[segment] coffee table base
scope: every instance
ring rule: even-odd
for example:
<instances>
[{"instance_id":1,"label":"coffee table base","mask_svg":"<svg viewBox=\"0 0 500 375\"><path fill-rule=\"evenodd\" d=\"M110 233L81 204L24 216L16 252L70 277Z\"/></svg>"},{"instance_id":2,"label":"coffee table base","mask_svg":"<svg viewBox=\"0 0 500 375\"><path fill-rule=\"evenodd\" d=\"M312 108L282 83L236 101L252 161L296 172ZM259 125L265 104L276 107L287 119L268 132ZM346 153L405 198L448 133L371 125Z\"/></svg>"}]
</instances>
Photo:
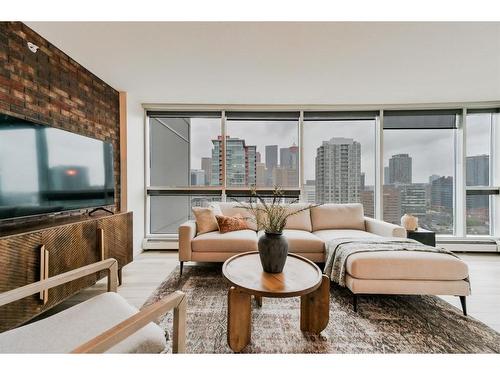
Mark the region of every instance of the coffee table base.
<instances>
[{"instance_id":1,"label":"coffee table base","mask_svg":"<svg viewBox=\"0 0 500 375\"><path fill-rule=\"evenodd\" d=\"M229 289L228 296L227 338L228 344L234 352L240 352L247 346L251 339L251 295L240 289L234 286ZM300 330L317 334L326 328L329 320L329 299L330 279L325 275L323 275L321 284L316 290L308 294L301 296ZM258 306L262 305L262 297L255 296Z\"/></svg>"}]
</instances>

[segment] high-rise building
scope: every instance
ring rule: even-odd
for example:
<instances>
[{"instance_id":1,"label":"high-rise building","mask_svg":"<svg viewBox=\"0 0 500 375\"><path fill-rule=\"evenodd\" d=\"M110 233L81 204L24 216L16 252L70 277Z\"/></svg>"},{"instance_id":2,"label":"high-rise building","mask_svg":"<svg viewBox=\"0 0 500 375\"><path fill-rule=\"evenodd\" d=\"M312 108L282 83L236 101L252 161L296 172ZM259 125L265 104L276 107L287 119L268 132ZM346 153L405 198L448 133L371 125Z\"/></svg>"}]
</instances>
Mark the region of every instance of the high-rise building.
<instances>
[{"instance_id":1,"label":"high-rise building","mask_svg":"<svg viewBox=\"0 0 500 375\"><path fill-rule=\"evenodd\" d=\"M360 193L360 201L363 205L364 215L370 217L374 217L374 191L372 190L361 190Z\"/></svg>"},{"instance_id":2,"label":"high-rise building","mask_svg":"<svg viewBox=\"0 0 500 375\"><path fill-rule=\"evenodd\" d=\"M489 186L489 155L482 154L484 155L479 155L471 156L466 158L466 186ZM475 217L489 217L489 205L490 197L485 195L476 195L474 196L467 196L466 201L468 214Z\"/></svg>"},{"instance_id":3,"label":"high-rise building","mask_svg":"<svg viewBox=\"0 0 500 375\"><path fill-rule=\"evenodd\" d=\"M316 201L316 184L315 180L306 180L306 182L304 185L304 197L303 199L308 203L315 203Z\"/></svg>"},{"instance_id":4,"label":"high-rise building","mask_svg":"<svg viewBox=\"0 0 500 375\"><path fill-rule=\"evenodd\" d=\"M386 166L384 168L384 185L389 185L390 183L390 175L389 168L390 167Z\"/></svg>"},{"instance_id":5,"label":"high-rise building","mask_svg":"<svg viewBox=\"0 0 500 375\"><path fill-rule=\"evenodd\" d=\"M212 161L211 174L210 185L215 186L221 185L223 177L222 164L223 153L222 152L222 136L218 136L217 140L212 140L213 145L212 152L212 158L211 156Z\"/></svg>"},{"instance_id":6,"label":"high-rise building","mask_svg":"<svg viewBox=\"0 0 500 375\"><path fill-rule=\"evenodd\" d=\"M190 172L190 182L191 186L201 186L205 185L205 177L206 179L205 171L201 169L192 169Z\"/></svg>"},{"instance_id":7,"label":"high-rise building","mask_svg":"<svg viewBox=\"0 0 500 375\"><path fill-rule=\"evenodd\" d=\"M261 154L262 153L258 152L256 154L256 161L257 163L261 163Z\"/></svg>"},{"instance_id":8,"label":"high-rise building","mask_svg":"<svg viewBox=\"0 0 500 375\"><path fill-rule=\"evenodd\" d=\"M267 184L267 171L265 165L265 163L257 162L256 165L256 186L261 187L265 187Z\"/></svg>"},{"instance_id":9,"label":"high-rise building","mask_svg":"<svg viewBox=\"0 0 500 375\"><path fill-rule=\"evenodd\" d=\"M227 135L226 140L226 182L228 186L251 186L256 184L256 146L252 146L246 145L244 139L235 138L231 138ZM216 140L212 140L213 145L212 154L212 174L211 185L218 185L222 184L222 173L221 169L222 161L222 150L221 146L222 138L220 135Z\"/></svg>"},{"instance_id":10,"label":"high-rise building","mask_svg":"<svg viewBox=\"0 0 500 375\"><path fill-rule=\"evenodd\" d=\"M396 224L400 224L401 212L401 197L400 190L396 186L392 185L383 185L383 216L385 221Z\"/></svg>"},{"instance_id":11,"label":"high-rise building","mask_svg":"<svg viewBox=\"0 0 500 375\"><path fill-rule=\"evenodd\" d=\"M290 148L286 147L287 148L280 148L280 157L279 164L281 167L288 168L290 167Z\"/></svg>"},{"instance_id":12,"label":"high-rise building","mask_svg":"<svg viewBox=\"0 0 500 375\"><path fill-rule=\"evenodd\" d=\"M449 212L453 211L453 177L449 176L443 176L439 178L432 181L431 186L431 209L436 211L437 210L445 210Z\"/></svg>"},{"instance_id":13,"label":"high-rise building","mask_svg":"<svg viewBox=\"0 0 500 375\"><path fill-rule=\"evenodd\" d=\"M245 147L245 180L246 186L256 186L256 164L257 156L256 145L249 146L251 145Z\"/></svg>"},{"instance_id":14,"label":"high-rise building","mask_svg":"<svg viewBox=\"0 0 500 375\"><path fill-rule=\"evenodd\" d=\"M273 179L272 181L273 173L274 169L277 167L278 163L278 146L276 145L266 145L265 148L265 162L268 175L268 177L267 175L268 181L267 181L269 186L273 186L274 184Z\"/></svg>"},{"instance_id":15,"label":"high-rise building","mask_svg":"<svg viewBox=\"0 0 500 375\"><path fill-rule=\"evenodd\" d=\"M317 149L316 162L316 202L321 203L346 203L359 202L360 198L360 185L361 147L360 143L348 138L333 138L328 141L323 141L322 145Z\"/></svg>"},{"instance_id":16,"label":"high-rise building","mask_svg":"<svg viewBox=\"0 0 500 375\"><path fill-rule=\"evenodd\" d=\"M365 190L365 174L363 171L360 175L360 189L361 191Z\"/></svg>"},{"instance_id":17,"label":"high-rise building","mask_svg":"<svg viewBox=\"0 0 500 375\"><path fill-rule=\"evenodd\" d=\"M273 176L273 181L275 185L282 186L286 186L290 187L294 186L298 186L298 148L295 144L290 147L284 148L280 148L280 158L279 167L274 171Z\"/></svg>"},{"instance_id":18,"label":"high-rise building","mask_svg":"<svg viewBox=\"0 0 500 375\"><path fill-rule=\"evenodd\" d=\"M205 180L204 185L209 185L211 184L212 166L212 158L210 157L202 157L201 160L201 168L205 173Z\"/></svg>"},{"instance_id":19,"label":"high-rise building","mask_svg":"<svg viewBox=\"0 0 500 375\"><path fill-rule=\"evenodd\" d=\"M392 156L389 160L389 184L412 184L412 158L407 154L397 154Z\"/></svg>"},{"instance_id":20,"label":"high-rise building","mask_svg":"<svg viewBox=\"0 0 500 375\"><path fill-rule=\"evenodd\" d=\"M284 148L280 148L280 166L286 168L294 169L298 169L298 148L295 144L290 147Z\"/></svg>"},{"instance_id":21,"label":"high-rise building","mask_svg":"<svg viewBox=\"0 0 500 375\"><path fill-rule=\"evenodd\" d=\"M406 213L421 217L425 216L426 212L426 184L420 183L415 183L413 184L406 184L396 185L400 192L401 200L401 213L402 215Z\"/></svg>"},{"instance_id":22,"label":"high-rise building","mask_svg":"<svg viewBox=\"0 0 500 375\"><path fill-rule=\"evenodd\" d=\"M442 176L434 174L430 176L429 177L429 184L432 184L432 182L440 178Z\"/></svg>"},{"instance_id":23,"label":"high-rise building","mask_svg":"<svg viewBox=\"0 0 500 375\"><path fill-rule=\"evenodd\" d=\"M489 155L476 155L474 156L470 156L466 158L466 186L489 186Z\"/></svg>"},{"instance_id":24,"label":"high-rise building","mask_svg":"<svg viewBox=\"0 0 500 375\"><path fill-rule=\"evenodd\" d=\"M294 187L298 186L298 174L296 169L282 167L280 166L275 168L273 172L273 178L274 184L280 187Z\"/></svg>"}]
</instances>

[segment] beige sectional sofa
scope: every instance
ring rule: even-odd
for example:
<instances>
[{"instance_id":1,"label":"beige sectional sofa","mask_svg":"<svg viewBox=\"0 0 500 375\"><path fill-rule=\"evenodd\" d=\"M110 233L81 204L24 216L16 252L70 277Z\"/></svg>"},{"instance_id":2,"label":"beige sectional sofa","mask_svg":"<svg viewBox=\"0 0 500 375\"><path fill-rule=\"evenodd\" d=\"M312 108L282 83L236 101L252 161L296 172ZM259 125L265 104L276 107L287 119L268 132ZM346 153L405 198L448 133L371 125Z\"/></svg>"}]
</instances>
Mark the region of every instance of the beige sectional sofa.
<instances>
[{"instance_id":1,"label":"beige sectional sofa","mask_svg":"<svg viewBox=\"0 0 500 375\"><path fill-rule=\"evenodd\" d=\"M395 294L452 295L460 296L465 315L465 297L469 295L468 266L458 258L448 254L427 252L398 251L394 252L385 251L383 252L367 252L354 254L347 259L345 284L353 293L354 308L357 309L357 296L365 294ZM332 239L344 237L406 237L406 230L399 226L364 216L362 204L325 204L290 217L284 231L289 244L289 251L298 254L318 263L325 262L325 244ZM197 235L196 225L195 221L189 221L179 226L179 258L182 272L183 263L187 261L212 262L222 262L236 254L249 251L257 251L257 244L260 233L253 222L248 222L250 229L222 234L217 231ZM243 208L236 207L238 203L218 203L219 207L223 214L229 216L240 215L247 218L249 212Z\"/></svg>"},{"instance_id":2,"label":"beige sectional sofa","mask_svg":"<svg viewBox=\"0 0 500 375\"><path fill-rule=\"evenodd\" d=\"M315 262L325 262L325 243L333 238L348 237L383 236L406 237L406 231L402 227L363 216L363 208L361 204L325 204L289 217L284 232L289 244L289 251L305 257ZM222 234L217 231L197 235L196 221L189 221L179 226L179 259L181 264L186 261L215 262L222 262L239 253L250 251L257 251L257 243L260 235L254 222L248 220L249 229ZM224 215L234 216L239 214L243 217L248 217L248 211L238 206L236 202L217 204ZM297 204L293 207L301 208L304 204Z\"/></svg>"}]
</instances>

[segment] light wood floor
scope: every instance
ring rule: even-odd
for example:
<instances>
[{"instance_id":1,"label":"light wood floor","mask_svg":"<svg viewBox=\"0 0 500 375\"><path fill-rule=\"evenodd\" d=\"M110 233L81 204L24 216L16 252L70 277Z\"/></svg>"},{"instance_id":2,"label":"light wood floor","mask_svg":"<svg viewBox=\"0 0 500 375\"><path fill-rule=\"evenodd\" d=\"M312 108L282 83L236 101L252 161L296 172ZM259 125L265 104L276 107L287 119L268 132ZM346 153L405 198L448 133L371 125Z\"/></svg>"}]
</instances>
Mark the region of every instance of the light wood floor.
<instances>
[{"instance_id":1,"label":"light wood floor","mask_svg":"<svg viewBox=\"0 0 500 375\"><path fill-rule=\"evenodd\" d=\"M467 299L468 311L469 315L481 321L500 332L500 254L460 254L461 257L469 266L472 289L472 295ZM118 288L118 292L132 304L140 308L148 297L178 264L177 252L167 251L148 251L136 256L135 261L123 268L123 284ZM61 310L87 299L106 290L106 280L101 280L98 284L79 293L55 308L51 313ZM442 298L460 309L460 303L458 297L443 296Z\"/></svg>"}]
</instances>

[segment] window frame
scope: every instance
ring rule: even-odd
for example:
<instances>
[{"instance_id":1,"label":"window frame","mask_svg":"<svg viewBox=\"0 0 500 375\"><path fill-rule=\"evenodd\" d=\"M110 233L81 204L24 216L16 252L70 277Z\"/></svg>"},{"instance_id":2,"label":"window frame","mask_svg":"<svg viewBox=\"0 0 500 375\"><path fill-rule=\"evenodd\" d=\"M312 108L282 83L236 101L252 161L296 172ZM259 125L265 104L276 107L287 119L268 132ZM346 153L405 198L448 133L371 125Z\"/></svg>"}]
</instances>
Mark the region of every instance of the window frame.
<instances>
[{"instance_id":1,"label":"window frame","mask_svg":"<svg viewBox=\"0 0 500 375\"><path fill-rule=\"evenodd\" d=\"M464 108L464 123L465 135L467 130L467 120L469 115L485 113L491 114L491 122L489 132L489 174L488 178L489 184L486 186L468 186L465 177L463 187L464 191L464 204L463 208L464 212L463 223L463 237L468 238L492 238L500 236L500 218L495 219L500 210L500 172L498 169L500 165L500 153L498 149L500 146L500 129L497 128L500 126L500 108ZM467 215L466 199L469 192L482 192L486 194L476 194L479 195L486 195L489 199L489 235L483 235L467 234L466 213ZM463 165L463 171L466 177L467 144L465 136L463 151L464 156ZM469 114L468 109L472 109Z\"/></svg>"},{"instance_id":2,"label":"window frame","mask_svg":"<svg viewBox=\"0 0 500 375\"><path fill-rule=\"evenodd\" d=\"M160 238L177 241L178 234L158 235L152 235L149 230L150 222L150 204L148 192L153 188L165 194L175 189L166 187L156 187L150 186L149 159L150 152L149 137L149 120L148 111L170 112L175 111L201 112L206 111L221 111L221 133L223 137L223 185L219 187L209 187L209 190L215 190L220 191L222 201L226 201L225 141L226 129L226 111L267 112L299 112L298 131L299 163L299 188L293 192L298 192L301 200L305 198L305 192L303 147L304 113L312 111L338 112L342 111L355 112L375 111L379 113L376 119L375 156L375 189L374 198L376 219L383 219L383 185L384 177L383 160L384 138L384 111L407 110L443 110L460 108L462 112L458 126L455 133L455 208L454 212L455 230L455 235L438 235L438 241L460 241L493 240L500 235L500 218L495 217L500 210L500 196L496 196L491 208L491 232L489 236L466 235L466 147L467 136L466 132L467 110L488 109L500 109L500 100L489 102L474 102L415 104L373 105L270 105L188 104L162 104L146 103L142 104L144 124L144 229L145 239ZM493 122L491 138L491 168L498 168L500 164L500 151L495 151L500 145L500 114L497 113ZM495 172L490 182L491 187L496 188L500 185L500 172ZM189 187L191 191L207 190L207 187ZM226 190L234 190L234 187Z\"/></svg>"}]
</instances>

